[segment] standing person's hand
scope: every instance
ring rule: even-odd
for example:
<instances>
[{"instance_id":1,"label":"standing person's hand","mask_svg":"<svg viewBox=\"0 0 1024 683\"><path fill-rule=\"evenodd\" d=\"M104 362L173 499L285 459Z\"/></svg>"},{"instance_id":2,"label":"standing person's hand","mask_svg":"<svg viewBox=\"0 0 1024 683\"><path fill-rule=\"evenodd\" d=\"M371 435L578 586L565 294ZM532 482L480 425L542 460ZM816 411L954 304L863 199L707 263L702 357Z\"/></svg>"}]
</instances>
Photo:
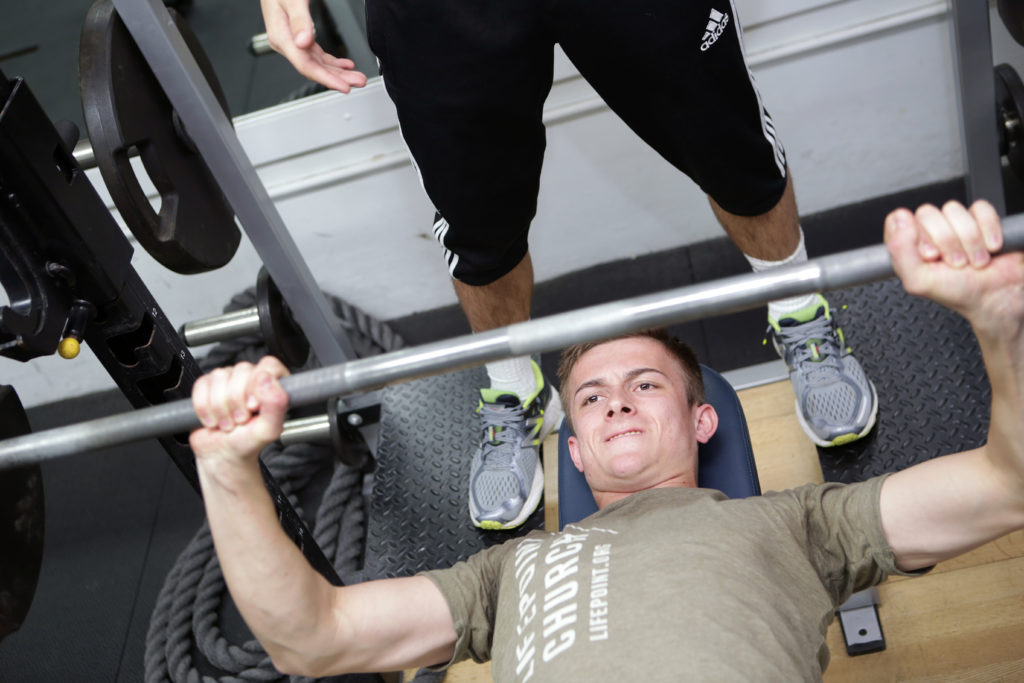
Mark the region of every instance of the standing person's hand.
<instances>
[{"instance_id":1,"label":"standing person's hand","mask_svg":"<svg viewBox=\"0 0 1024 683\"><path fill-rule=\"evenodd\" d=\"M355 70L355 63L348 59L335 57L324 51L314 38L314 29L309 7L309 0L261 0L261 8L270 46L289 61L300 74L331 89L346 93L353 87L364 87L367 80L364 74Z\"/></svg>"}]
</instances>

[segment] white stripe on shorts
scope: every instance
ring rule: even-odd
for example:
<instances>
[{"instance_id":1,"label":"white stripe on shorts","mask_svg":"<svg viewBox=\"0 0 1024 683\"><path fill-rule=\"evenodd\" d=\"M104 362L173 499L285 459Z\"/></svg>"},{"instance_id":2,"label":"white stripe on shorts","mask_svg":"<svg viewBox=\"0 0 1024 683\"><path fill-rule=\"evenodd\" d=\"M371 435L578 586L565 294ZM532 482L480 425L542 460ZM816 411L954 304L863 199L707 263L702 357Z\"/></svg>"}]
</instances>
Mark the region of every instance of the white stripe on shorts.
<instances>
[{"instance_id":1,"label":"white stripe on shorts","mask_svg":"<svg viewBox=\"0 0 1024 683\"><path fill-rule=\"evenodd\" d=\"M454 278L454 272L460 257L445 246L444 238L446 237L449 227L447 220L442 217L433 225L433 234L442 247L443 257L448 266L449 274Z\"/></svg>"},{"instance_id":2,"label":"white stripe on shorts","mask_svg":"<svg viewBox=\"0 0 1024 683\"><path fill-rule=\"evenodd\" d=\"M729 0L733 15L734 25L734 32L737 38L750 81L751 86L756 96L762 128L763 135L773 148L776 164L782 176L786 177L785 162L785 156L783 148L775 133L775 127L763 104L754 76L747 61L742 36L742 31L734 1Z\"/></svg>"},{"instance_id":3,"label":"white stripe on shorts","mask_svg":"<svg viewBox=\"0 0 1024 683\"><path fill-rule=\"evenodd\" d=\"M442 248L442 256L447 265L449 274L454 278L454 273L459 261L459 256L448 248L445 244L444 239L447 233L449 227L447 221L442 217L439 221L435 222L433 228L433 233ZM421 170L406 140L399 121L398 127L400 135L405 143L413 167L416 171L422 188L430 200L429 195L426 190ZM387 90L386 79L380 78L381 82L386 92ZM440 212L435 209L436 214L440 214ZM378 59L378 67L381 61Z\"/></svg>"}]
</instances>

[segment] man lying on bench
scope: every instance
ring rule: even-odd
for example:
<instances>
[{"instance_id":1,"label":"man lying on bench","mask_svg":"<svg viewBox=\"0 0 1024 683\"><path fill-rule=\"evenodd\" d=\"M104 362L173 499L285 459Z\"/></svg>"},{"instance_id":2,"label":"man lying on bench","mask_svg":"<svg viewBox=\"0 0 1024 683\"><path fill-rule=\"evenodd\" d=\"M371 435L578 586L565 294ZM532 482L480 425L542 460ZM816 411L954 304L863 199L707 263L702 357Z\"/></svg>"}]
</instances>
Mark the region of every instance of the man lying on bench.
<instances>
[{"instance_id":1,"label":"man lying on bench","mask_svg":"<svg viewBox=\"0 0 1024 683\"><path fill-rule=\"evenodd\" d=\"M447 570L335 588L314 571L281 529L256 464L258 452L279 435L288 400L277 381L287 370L273 358L214 372L196 382L193 397L203 427L192 435L210 526L228 586L246 622L282 671L314 676L350 671L391 671L422 665L443 666L463 658L492 659L494 680L649 680L669 670L708 680L806 680L819 678L827 663L826 630L834 611L853 592L877 584L893 573L915 573L1024 526L1024 256L1019 253L992 255L1002 245L999 219L989 204L978 202L969 211L959 204L895 211L886 219L885 236L895 269L909 293L930 297L967 317L978 339L992 387L991 423L986 445L853 485L823 484L733 501L715 491L696 488L696 445L712 436L718 423L714 408L701 402L700 374L692 353L656 332L568 349L563 358L562 397L575 434L569 441L574 463L586 476L600 511L558 533L539 532L492 547Z\"/></svg>"}]
</instances>

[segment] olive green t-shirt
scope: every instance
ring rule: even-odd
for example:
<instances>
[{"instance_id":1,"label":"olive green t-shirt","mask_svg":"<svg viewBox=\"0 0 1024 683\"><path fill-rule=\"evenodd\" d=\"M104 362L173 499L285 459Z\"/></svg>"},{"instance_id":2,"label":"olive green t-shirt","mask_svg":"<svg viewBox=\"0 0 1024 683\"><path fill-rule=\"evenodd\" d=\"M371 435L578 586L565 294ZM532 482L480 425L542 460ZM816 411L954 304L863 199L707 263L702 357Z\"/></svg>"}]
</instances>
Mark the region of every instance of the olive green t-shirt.
<instances>
[{"instance_id":1,"label":"olive green t-shirt","mask_svg":"<svg viewBox=\"0 0 1024 683\"><path fill-rule=\"evenodd\" d=\"M456 653L449 664L471 656L476 661L492 660L492 675L497 682L596 680L606 681L729 680L790 681L819 679L829 660L825 634L836 608L853 592L877 584L896 571L881 528L878 503L883 476L856 485L824 484L733 500L714 490L669 488L638 492L556 533L538 532L488 549L448 569L425 573L439 586L449 605L457 634Z\"/></svg>"}]
</instances>

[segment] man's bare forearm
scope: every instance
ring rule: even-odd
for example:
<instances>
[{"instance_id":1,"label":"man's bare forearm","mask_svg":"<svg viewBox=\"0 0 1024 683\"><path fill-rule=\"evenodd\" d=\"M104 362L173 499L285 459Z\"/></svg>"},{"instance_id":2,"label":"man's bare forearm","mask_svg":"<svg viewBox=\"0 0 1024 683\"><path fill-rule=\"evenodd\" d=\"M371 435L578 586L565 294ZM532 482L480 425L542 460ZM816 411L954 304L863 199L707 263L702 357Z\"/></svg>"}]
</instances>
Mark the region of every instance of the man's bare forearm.
<instances>
[{"instance_id":1,"label":"man's bare forearm","mask_svg":"<svg viewBox=\"0 0 1024 683\"><path fill-rule=\"evenodd\" d=\"M1024 527L1024 368L1022 364L1021 335L1011 329L998 333L974 327L992 389L991 416L986 444L974 450L932 459L893 475L886 481L882 491L883 527L901 570L917 570L951 558Z\"/></svg>"},{"instance_id":2,"label":"man's bare forearm","mask_svg":"<svg viewBox=\"0 0 1024 683\"><path fill-rule=\"evenodd\" d=\"M257 453L280 436L289 398L276 379L287 374L287 369L273 357L263 357L256 366L242 362L232 368L220 368L196 380L192 400L203 427L190 434L214 542L227 585L244 619L281 671L311 676L360 671L391 671L422 663L433 664L450 659L455 642L454 626L444 596L428 578L416 577L369 582L346 587L332 586L316 571L282 530L271 497L265 489Z\"/></svg>"},{"instance_id":3,"label":"man's bare forearm","mask_svg":"<svg viewBox=\"0 0 1024 683\"><path fill-rule=\"evenodd\" d=\"M997 253L1002 243L1000 219L990 204L978 201L968 209L952 201L939 208L925 204L912 214L905 210L894 211L886 219L886 239L895 270L909 293L925 296L962 314L971 324L981 349L992 390L990 426L986 445L971 451L932 459L888 477L882 488L880 504L883 529L901 569L919 569L954 556L1024 526L1024 313L1024 257L1019 253Z\"/></svg>"},{"instance_id":4,"label":"man's bare forearm","mask_svg":"<svg viewBox=\"0 0 1024 683\"><path fill-rule=\"evenodd\" d=\"M976 330L992 391L990 422L987 441L984 449L986 456L1003 480L1011 494L1016 491L1019 502L1018 513L1024 516L1024 334L1019 330L1006 329L1004 335L992 336ZM1020 523L1024 524L1023 516Z\"/></svg>"},{"instance_id":5,"label":"man's bare forearm","mask_svg":"<svg viewBox=\"0 0 1024 683\"><path fill-rule=\"evenodd\" d=\"M242 616L278 668L294 669L298 661L318 658L318 644L325 635L334 635L334 628L326 623L332 603L330 584L308 564L305 558L280 527L272 500L266 490L256 460L243 463L200 462L199 475L212 534L227 585Z\"/></svg>"}]
</instances>

